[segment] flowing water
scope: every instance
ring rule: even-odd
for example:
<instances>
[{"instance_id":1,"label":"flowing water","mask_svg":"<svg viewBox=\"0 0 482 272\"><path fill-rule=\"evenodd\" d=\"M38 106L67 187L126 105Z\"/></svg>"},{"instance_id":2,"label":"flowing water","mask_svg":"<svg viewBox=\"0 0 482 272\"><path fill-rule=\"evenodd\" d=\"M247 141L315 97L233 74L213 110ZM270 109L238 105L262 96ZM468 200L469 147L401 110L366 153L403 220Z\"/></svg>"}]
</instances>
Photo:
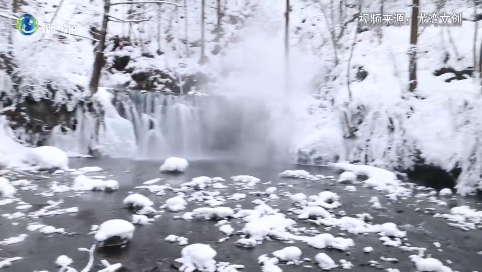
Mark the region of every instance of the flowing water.
<instances>
[{"instance_id":1,"label":"flowing water","mask_svg":"<svg viewBox=\"0 0 482 272\"><path fill-rule=\"evenodd\" d=\"M135 146L130 149L134 151L119 152L119 149L127 149L127 144L111 151L106 154L114 157L127 157L145 160L158 160L173 156L184 157L190 159L223 158L243 158L250 162L262 162L276 160L283 158L289 159L289 134L284 131L280 132L279 128L287 125L287 119L280 115L273 106L265 101L248 97L201 96L181 96L147 92L116 92L113 104L120 117L111 119L110 128L116 135L111 135L109 141L113 138L125 141L130 138L135 138ZM84 154L88 152L89 138L93 130L92 118L78 111L77 116L79 123L77 130L69 135L61 135L57 129L54 133L50 143L65 150Z\"/></svg>"}]
</instances>

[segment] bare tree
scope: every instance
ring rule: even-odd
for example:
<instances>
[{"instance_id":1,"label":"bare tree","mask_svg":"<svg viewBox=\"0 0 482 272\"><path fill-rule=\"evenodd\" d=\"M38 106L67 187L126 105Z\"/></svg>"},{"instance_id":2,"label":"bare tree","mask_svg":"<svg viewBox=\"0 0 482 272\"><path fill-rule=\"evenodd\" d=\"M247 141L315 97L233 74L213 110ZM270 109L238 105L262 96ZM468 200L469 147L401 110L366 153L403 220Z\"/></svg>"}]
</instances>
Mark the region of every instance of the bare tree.
<instances>
[{"instance_id":1,"label":"bare tree","mask_svg":"<svg viewBox=\"0 0 482 272\"><path fill-rule=\"evenodd\" d=\"M475 0L473 1L474 21L474 28L473 47L473 59L474 75L476 76L481 72L477 64L477 45L478 27L478 23L476 19L475 18L477 15L477 0Z\"/></svg>"},{"instance_id":2,"label":"bare tree","mask_svg":"<svg viewBox=\"0 0 482 272\"><path fill-rule=\"evenodd\" d=\"M161 4L166 4L173 5L178 7L182 6L175 3L163 1L141 1L135 2L131 1L127 2L119 2L113 3L109 0L104 0L104 10L102 24L96 51L92 75L89 83L89 87L91 94L95 94L97 92L101 75L102 69L104 65L104 51L106 47L106 43L107 29L109 21L124 23L136 23L143 22L149 20L124 20L113 16L109 14L112 6L118 5L122 5L145 4L149 4L151 3L160 5Z\"/></svg>"},{"instance_id":3,"label":"bare tree","mask_svg":"<svg viewBox=\"0 0 482 272\"><path fill-rule=\"evenodd\" d=\"M383 35L383 26L379 26L377 30L378 31L379 43L380 44L382 43ZM384 6L385 0L380 0L380 13L382 17L384 13Z\"/></svg>"},{"instance_id":4,"label":"bare tree","mask_svg":"<svg viewBox=\"0 0 482 272\"><path fill-rule=\"evenodd\" d=\"M189 57L190 53L190 45L188 31L188 25L189 21L188 18L188 9L187 0L184 0L184 4L185 20L185 30L184 28L185 34L185 38L186 50L186 54L185 52L186 57Z\"/></svg>"},{"instance_id":5,"label":"bare tree","mask_svg":"<svg viewBox=\"0 0 482 272\"><path fill-rule=\"evenodd\" d=\"M92 75L90 80L89 87L91 94L93 94L97 92L101 75L102 68L104 64L104 53L106 41L107 29L109 20L109 16L111 4L110 0L104 0L104 10L102 24L101 29L101 33L99 41L97 45L95 56Z\"/></svg>"},{"instance_id":6,"label":"bare tree","mask_svg":"<svg viewBox=\"0 0 482 272\"><path fill-rule=\"evenodd\" d=\"M290 0L286 0L285 5L286 3L285 10L285 39L284 43L285 51L285 76L286 92L290 92L291 87L290 70L290 37L289 33L290 25Z\"/></svg>"},{"instance_id":7,"label":"bare tree","mask_svg":"<svg viewBox=\"0 0 482 272\"><path fill-rule=\"evenodd\" d=\"M217 14L217 18L216 33L215 41L218 42L219 42L222 34L222 9L221 0L216 0L217 2L216 10Z\"/></svg>"},{"instance_id":8,"label":"bare tree","mask_svg":"<svg viewBox=\"0 0 482 272\"><path fill-rule=\"evenodd\" d=\"M412 92L417 89L417 55L418 33L418 24L419 4L419 0L412 0L412 8L411 31L410 38L409 61L409 91Z\"/></svg>"},{"instance_id":9,"label":"bare tree","mask_svg":"<svg viewBox=\"0 0 482 272\"><path fill-rule=\"evenodd\" d=\"M157 54L160 55L162 54L162 25L162 12L161 7L162 9L162 4L160 4L158 5L157 14L157 33L158 45Z\"/></svg>"},{"instance_id":10,"label":"bare tree","mask_svg":"<svg viewBox=\"0 0 482 272\"><path fill-rule=\"evenodd\" d=\"M207 62L207 59L205 53L205 7L206 5L205 0L202 0L201 3L202 7L201 8L201 54L199 62L201 64L203 64Z\"/></svg>"},{"instance_id":11,"label":"bare tree","mask_svg":"<svg viewBox=\"0 0 482 272\"><path fill-rule=\"evenodd\" d=\"M359 20L357 20L353 41L351 48L350 54L347 65L347 84L349 100L351 101L352 99L352 94L350 85L351 83L351 61L353 56L353 52L355 47L359 28ZM362 0L359 0L358 9L358 13L361 14L361 13L363 2Z\"/></svg>"}]
</instances>

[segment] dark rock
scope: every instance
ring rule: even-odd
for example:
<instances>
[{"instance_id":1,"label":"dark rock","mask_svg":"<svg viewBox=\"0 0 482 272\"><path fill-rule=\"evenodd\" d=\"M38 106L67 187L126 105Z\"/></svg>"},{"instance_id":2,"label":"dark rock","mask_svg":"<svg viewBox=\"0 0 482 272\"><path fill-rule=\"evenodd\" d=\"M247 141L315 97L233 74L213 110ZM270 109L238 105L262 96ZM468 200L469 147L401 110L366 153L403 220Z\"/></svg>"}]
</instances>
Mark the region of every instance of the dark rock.
<instances>
[{"instance_id":1,"label":"dark rock","mask_svg":"<svg viewBox=\"0 0 482 272\"><path fill-rule=\"evenodd\" d=\"M357 70L358 68L356 75L356 80L361 82L362 81L368 76L368 72L365 70L364 70L363 66L357 66Z\"/></svg>"}]
</instances>

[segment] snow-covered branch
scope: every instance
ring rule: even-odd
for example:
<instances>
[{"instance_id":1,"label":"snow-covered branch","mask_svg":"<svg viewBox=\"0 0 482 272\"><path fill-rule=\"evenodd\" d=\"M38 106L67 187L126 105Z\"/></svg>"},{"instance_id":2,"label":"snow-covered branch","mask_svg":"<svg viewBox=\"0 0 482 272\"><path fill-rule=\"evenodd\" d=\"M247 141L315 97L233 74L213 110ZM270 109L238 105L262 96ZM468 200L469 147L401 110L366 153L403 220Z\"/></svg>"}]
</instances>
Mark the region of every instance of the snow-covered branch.
<instances>
[{"instance_id":1,"label":"snow-covered branch","mask_svg":"<svg viewBox=\"0 0 482 272\"><path fill-rule=\"evenodd\" d=\"M138 23L142 22L151 21L148 19L132 20L127 20L121 19L111 15L106 15L112 20L109 20L113 22L128 23Z\"/></svg>"},{"instance_id":2,"label":"snow-covered branch","mask_svg":"<svg viewBox=\"0 0 482 272\"><path fill-rule=\"evenodd\" d=\"M131 2L123 2L113 3L109 5L111 6L120 5L129 4L127 5L140 4L164 4L173 5L179 7L183 7L183 5L171 2L161 1L135 1Z\"/></svg>"},{"instance_id":3,"label":"snow-covered branch","mask_svg":"<svg viewBox=\"0 0 482 272\"><path fill-rule=\"evenodd\" d=\"M61 33L64 34L70 35L72 36L81 38L91 40L97 42L99 41L96 39L81 35L71 33L65 32Z\"/></svg>"}]
</instances>

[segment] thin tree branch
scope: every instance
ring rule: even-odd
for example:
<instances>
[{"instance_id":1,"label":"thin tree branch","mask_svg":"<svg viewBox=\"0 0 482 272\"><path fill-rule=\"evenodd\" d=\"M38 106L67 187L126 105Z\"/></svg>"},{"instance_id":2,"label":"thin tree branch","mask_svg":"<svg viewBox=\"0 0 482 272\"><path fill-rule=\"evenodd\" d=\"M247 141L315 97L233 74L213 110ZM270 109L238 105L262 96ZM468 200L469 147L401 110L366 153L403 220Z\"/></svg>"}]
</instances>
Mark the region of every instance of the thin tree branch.
<instances>
[{"instance_id":1,"label":"thin tree branch","mask_svg":"<svg viewBox=\"0 0 482 272\"><path fill-rule=\"evenodd\" d=\"M126 20L115 17L111 15L107 15L110 19L114 19L110 21L112 21L112 22L129 23L136 23L150 21L149 19L133 20Z\"/></svg>"},{"instance_id":2,"label":"thin tree branch","mask_svg":"<svg viewBox=\"0 0 482 272\"><path fill-rule=\"evenodd\" d=\"M6 18L9 19L17 20L19 18L11 15L0 13L0 17Z\"/></svg>"},{"instance_id":3,"label":"thin tree branch","mask_svg":"<svg viewBox=\"0 0 482 272\"><path fill-rule=\"evenodd\" d=\"M137 2L123 2L113 3L109 5L112 6L118 5L131 4L166 4L173 5L178 7L182 7L184 6L176 3L175 3L163 1L139 1Z\"/></svg>"},{"instance_id":4,"label":"thin tree branch","mask_svg":"<svg viewBox=\"0 0 482 272\"><path fill-rule=\"evenodd\" d=\"M76 37L82 38L90 40L97 42L98 42L98 40L93 38L91 38L84 36L76 34L64 32L61 34L65 34L70 35Z\"/></svg>"}]
</instances>

